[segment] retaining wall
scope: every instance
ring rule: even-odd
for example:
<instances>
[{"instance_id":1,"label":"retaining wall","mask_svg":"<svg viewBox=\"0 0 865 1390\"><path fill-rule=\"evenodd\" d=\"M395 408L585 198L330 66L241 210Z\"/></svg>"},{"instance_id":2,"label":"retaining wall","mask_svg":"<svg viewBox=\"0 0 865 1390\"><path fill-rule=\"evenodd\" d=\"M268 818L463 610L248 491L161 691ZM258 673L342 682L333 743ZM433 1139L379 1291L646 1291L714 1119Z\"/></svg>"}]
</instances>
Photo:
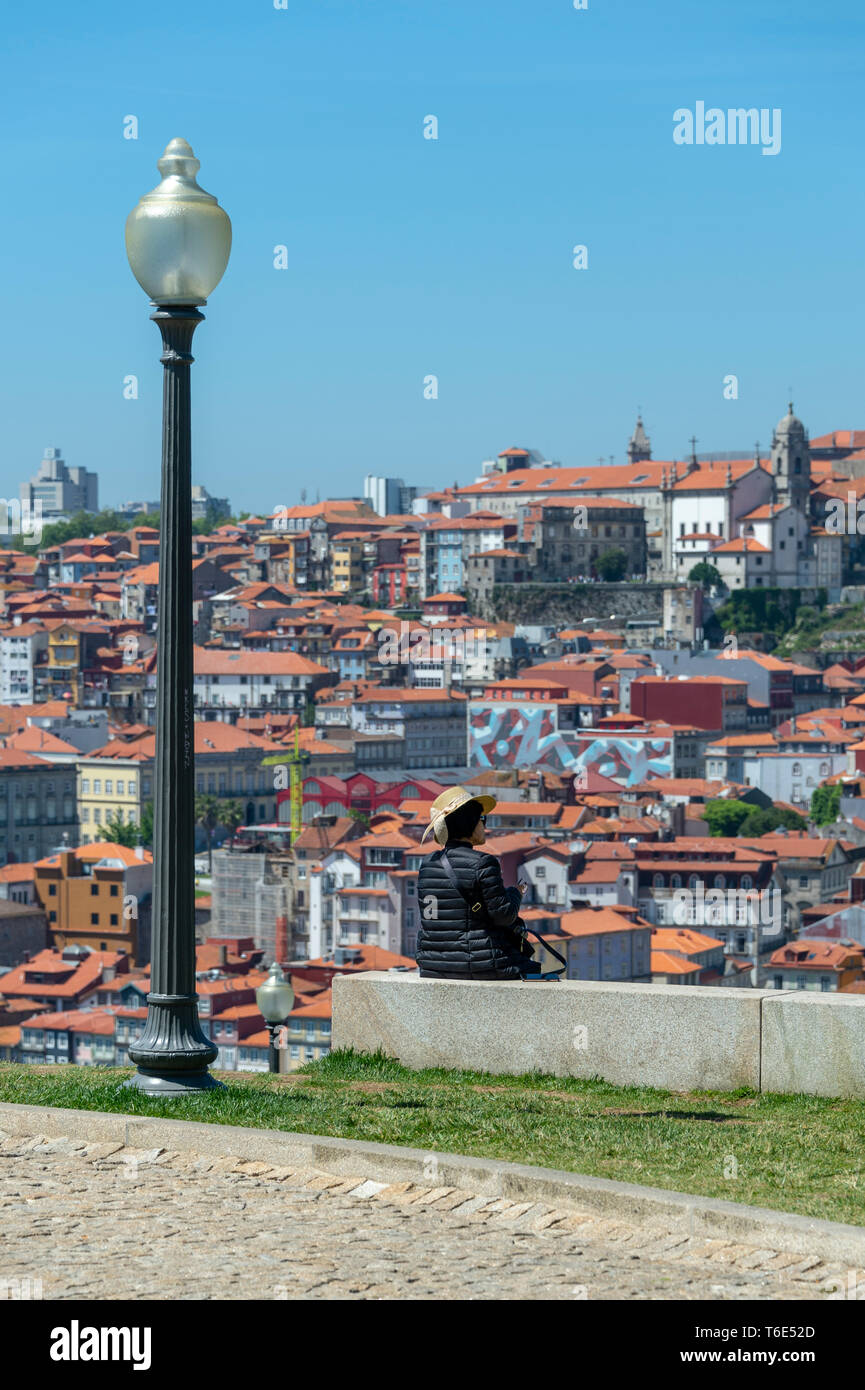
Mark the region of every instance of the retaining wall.
<instances>
[{"instance_id":1,"label":"retaining wall","mask_svg":"<svg viewBox=\"0 0 865 1390\"><path fill-rule=\"evenodd\" d=\"M420 979L415 973L365 972L333 979L333 1047L384 1052L412 1068L439 1067L507 1074L538 1072L677 1090L734 1090L742 1085L766 1091L834 1096L865 1096L865 997L746 989L602 982L463 982Z\"/></svg>"}]
</instances>

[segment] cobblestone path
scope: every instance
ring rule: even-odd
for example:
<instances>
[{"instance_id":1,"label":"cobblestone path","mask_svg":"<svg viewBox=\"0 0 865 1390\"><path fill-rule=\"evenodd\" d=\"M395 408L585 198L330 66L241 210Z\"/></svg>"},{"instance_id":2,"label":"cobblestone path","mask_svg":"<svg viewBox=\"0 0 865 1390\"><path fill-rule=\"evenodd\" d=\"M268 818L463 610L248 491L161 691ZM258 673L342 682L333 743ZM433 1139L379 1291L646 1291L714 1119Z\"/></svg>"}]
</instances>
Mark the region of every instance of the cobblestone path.
<instances>
[{"instance_id":1,"label":"cobblestone path","mask_svg":"<svg viewBox=\"0 0 865 1390\"><path fill-rule=\"evenodd\" d=\"M39 1279L45 1299L308 1299L656 1299L661 1300L826 1299L836 1277L847 1287L848 1270L818 1260L714 1240L673 1236L576 1211L496 1200L449 1188L380 1183L252 1162L59 1139L9 1137L0 1131L0 1297L14 1296L15 1280ZM865 1283L865 1271L856 1271L856 1283Z\"/></svg>"}]
</instances>

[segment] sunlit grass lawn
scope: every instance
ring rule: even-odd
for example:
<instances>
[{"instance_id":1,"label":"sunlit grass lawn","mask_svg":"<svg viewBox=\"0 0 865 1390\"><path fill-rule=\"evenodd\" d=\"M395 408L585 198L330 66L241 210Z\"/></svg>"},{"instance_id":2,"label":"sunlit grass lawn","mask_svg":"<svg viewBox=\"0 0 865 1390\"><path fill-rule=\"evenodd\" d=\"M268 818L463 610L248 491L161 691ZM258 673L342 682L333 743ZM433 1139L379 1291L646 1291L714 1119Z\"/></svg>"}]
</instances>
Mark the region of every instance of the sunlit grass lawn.
<instances>
[{"instance_id":1,"label":"sunlit grass lawn","mask_svg":"<svg viewBox=\"0 0 865 1390\"><path fill-rule=\"evenodd\" d=\"M562 1169L865 1225L865 1101L759 1094L748 1091L678 1093L533 1074L513 1077L444 1070L411 1071L383 1055L363 1056L348 1052L336 1052L290 1077L223 1072L226 1089L187 1099L156 1100L122 1087L129 1070L0 1064L0 1101L118 1112L319 1134L479 1156Z\"/></svg>"}]
</instances>

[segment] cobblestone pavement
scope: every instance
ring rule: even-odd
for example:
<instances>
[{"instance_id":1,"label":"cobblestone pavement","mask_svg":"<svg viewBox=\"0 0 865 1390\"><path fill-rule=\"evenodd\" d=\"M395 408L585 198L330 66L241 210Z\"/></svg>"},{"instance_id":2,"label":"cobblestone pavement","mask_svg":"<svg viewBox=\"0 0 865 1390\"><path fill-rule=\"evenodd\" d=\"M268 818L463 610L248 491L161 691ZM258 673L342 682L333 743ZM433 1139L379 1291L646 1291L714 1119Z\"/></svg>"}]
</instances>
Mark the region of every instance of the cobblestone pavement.
<instances>
[{"instance_id":1,"label":"cobblestone pavement","mask_svg":"<svg viewBox=\"0 0 865 1390\"><path fill-rule=\"evenodd\" d=\"M837 1275L847 1288L848 1271L821 1261L723 1241L680 1237L564 1209L496 1200L449 1188L372 1182L251 1162L58 1139L10 1137L0 1132L0 1297L19 1287L13 1280L40 1279L45 1299L351 1299L659 1299L664 1300L825 1299ZM865 1280L865 1271L855 1271L856 1284Z\"/></svg>"}]
</instances>

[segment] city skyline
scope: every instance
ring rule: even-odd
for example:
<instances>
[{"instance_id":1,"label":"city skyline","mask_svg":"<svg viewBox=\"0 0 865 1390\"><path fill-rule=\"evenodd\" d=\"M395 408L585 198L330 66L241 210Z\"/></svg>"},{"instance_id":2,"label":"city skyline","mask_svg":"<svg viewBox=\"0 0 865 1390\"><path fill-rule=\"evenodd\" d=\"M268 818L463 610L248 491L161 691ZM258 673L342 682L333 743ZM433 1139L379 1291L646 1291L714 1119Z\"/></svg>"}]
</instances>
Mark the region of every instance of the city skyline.
<instances>
[{"instance_id":1,"label":"city skyline","mask_svg":"<svg viewBox=\"0 0 865 1390\"><path fill-rule=\"evenodd\" d=\"M202 161L201 182L232 215L236 239L230 269L205 311L215 328L197 350L195 475L216 495L233 497L239 467L249 480L251 510L275 510L315 477L325 495L357 494L366 472L427 484L472 476L482 460L517 442L573 467L623 453L639 406L658 458L684 458L693 433L701 451L752 448L791 393L813 434L860 423L846 417L859 389L858 347L848 295L860 272L857 230L863 193L843 176L855 157L863 16L845 3L829 18L803 3L695 12L679 2L658 13L640 6L574 8L562 0L533 7L445 3L433 11L391 2L364 13L346 0L243 11L215 3L203 35L196 16L156 0L131 33L118 32L106 4L91 6L89 27L62 5L12 17L7 38L7 175L17 191L2 243L20 271L7 292L18 330L4 342L4 476L28 476L49 439L61 439L70 462L99 472L105 502L158 491L158 344L123 256L123 221L139 196L157 182L156 160L172 135L189 137ZM783 142L773 159L750 147L678 146L673 113L715 106L783 112ZM167 33L195 57L175 88L153 72ZM830 214L812 215L829 167L841 189ZM738 377L738 399L724 399L724 379ZM574 247L587 246L587 269L574 269ZM427 377L438 377L438 399L424 399ZM129 377L137 378L138 399L123 398Z\"/></svg>"}]
</instances>

